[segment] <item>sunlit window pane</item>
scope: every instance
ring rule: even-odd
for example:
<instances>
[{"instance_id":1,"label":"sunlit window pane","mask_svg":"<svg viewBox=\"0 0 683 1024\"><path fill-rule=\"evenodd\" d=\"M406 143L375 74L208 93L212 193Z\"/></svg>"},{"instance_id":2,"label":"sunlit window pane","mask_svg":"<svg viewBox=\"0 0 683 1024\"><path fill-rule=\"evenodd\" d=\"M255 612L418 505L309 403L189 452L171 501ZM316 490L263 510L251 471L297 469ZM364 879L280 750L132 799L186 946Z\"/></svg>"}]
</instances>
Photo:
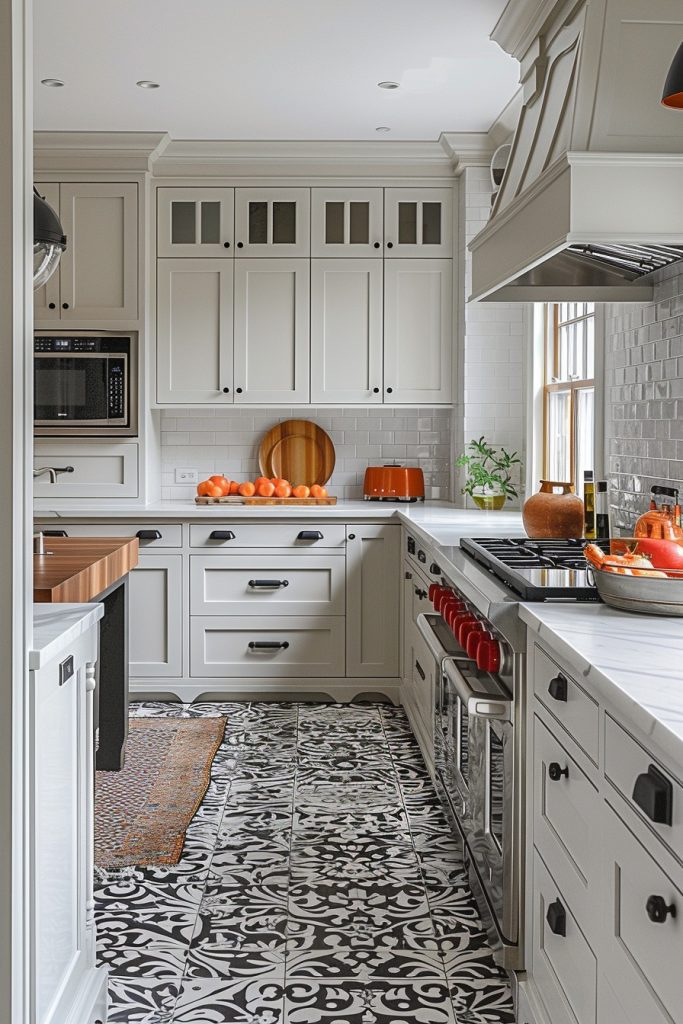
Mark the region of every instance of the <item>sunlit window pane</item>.
<instances>
[{"instance_id":1,"label":"sunlit window pane","mask_svg":"<svg viewBox=\"0 0 683 1024\"><path fill-rule=\"evenodd\" d=\"M594 388L578 389L575 394L575 459L576 475L575 486L577 493L583 494L584 471L593 469L594 435Z\"/></svg>"},{"instance_id":2,"label":"sunlit window pane","mask_svg":"<svg viewBox=\"0 0 683 1024\"><path fill-rule=\"evenodd\" d=\"M567 391L548 393L548 415L547 419L548 439L548 475L551 480L560 481L569 481L571 473L570 467L571 403L571 393Z\"/></svg>"}]
</instances>

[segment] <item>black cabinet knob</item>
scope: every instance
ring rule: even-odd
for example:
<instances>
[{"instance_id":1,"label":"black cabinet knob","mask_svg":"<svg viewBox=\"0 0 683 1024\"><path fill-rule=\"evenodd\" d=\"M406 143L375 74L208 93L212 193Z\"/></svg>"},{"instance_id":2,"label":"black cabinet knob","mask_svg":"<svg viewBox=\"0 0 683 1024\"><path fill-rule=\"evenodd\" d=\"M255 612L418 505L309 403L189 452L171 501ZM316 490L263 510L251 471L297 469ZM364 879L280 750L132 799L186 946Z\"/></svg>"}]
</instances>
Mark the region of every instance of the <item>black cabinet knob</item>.
<instances>
[{"instance_id":1,"label":"black cabinet knob","mask_svg":"<svg viewBox=\"0 0 683 1024\"><path fill-rule=\"evenodd\" d=\"M673 784L655 765L650 764L646 773L640 774L636 780L633 792L633 800L652 822L672 826L673 794Z\"/></svg>"},{"instance_id":2,"label":"black cabinet knob","mask_svg":"<svg viewBox=\"0 0 683 1024\"><path fill-rule=\"evenodd\" d=\"M377 249L381 248L380 247L380 243L379 242L375 242L374 244L374 248Z\"/></svg>"},{"instance_id":3,"label":"black cabinet knob","mask_svg":"<svg viewBox=\"0 0 683 1024\"><path fill-rule=\"evenodd\" d=\"M225 387L221 390L226 394L230 391L229 387Z\"/></svg>"},{"instance_id":4,"label":"black cabinet knob","mask_svg":"<svg viewBox=\"0 0 683 1024\"><path fill-rule=\"evenodd\" d=\"M380 392L380 388L379 387L375 387L372 389L374 394L378 394Z\"/></svg>"},{"instance_id":5,"label":"black cabinet knob","mask_svg":"<svg viewBox=\"0 0 683 1024\"><path fill-rule=\"evenodd\" d=\"M237 388L236 389L236 393L240 394L244 391L243 390L241 387L239 387Z\"/></svg>"},{"instance_id":6,"label":"black cabinet knob","mask_svg":"<svg viewBox=\"0 0 683 1024\"><path fill-rule=\"evenodd\" d=\"M229 249L230 247L230 243L231 242L227 241L223 243L224 248Z\"/></svg>"},{"instance_id":7,"label":"black cabinet knob","mask_svg":"<svg viewBox=\"0 0 683 1024\"><path fill-rule=\"evenodd\" d=\"M243 242L238 242L237 245L238 248L243 248Z\"/></svg>"},{"instance_id":8,"label":"black cabinet knob","mask_svg":"<svg viewBox=\"0 0 683 1024\"><path fill-rule=\"evenodd\" d=\"M56 304L55 302L51 302L48 304L48 308L52 310L56 308Z\"/></svg>"},{"instance_id":9,"label":"black cabinet knob","mask_svg":"<svg viewBox=\"0 0 683 1024\"><path fill-rule=\"evenodd\" d=\"M391 387L387 387L386 392L387 390L387 394L389 394L393 393L393 388Z\"/></svg>"},{"instance_id":10,"label":"black cabinet knob","mask_svg":"<svg viewBox=\"0 0 683 1024\"><path fill-rule=\"evenodd\" d=\"M553 934L566 937L566 912L559 898L548 906L546 917L547 922Z\"/></svg>"},{"instance_id":11,"label":"black cabinet knob","mask_svg":"<svg viewBox=\"0 0 683 1024\"><path fill-rule=\"evenodd\" d=\"M552 781L559 781L563 776L568 778L569 774L568 767L562 768L558 762L551 762L548 767L548 774Z\"/></svg>"},{"instance_id":12,"label":"black cabinet knob","mask_svg":"<svg viewBox=\"0 0 683 1024\"><path fill-rule=\"evenodd\" d=\"M69 303L67 302L63 302L62 304L62 308L64 309L68 309L69 307Z\"/></svg>"},{"instance_id":13,"label":"black cabinet knob","mask_svg":"<svg viewBox=\"0 0 683 1024\"><path fill-rule=\"evenodd\" d=\"M567 700L567 688L568 690L567 679L560 673L551 680L548 687L548 691L551 697L557 701L566 702Z\"/></svg>"},{"instance_id":14,"label":"black cabinet knob","mask_svg":"<svg viewBox=\"0 0 683 1024\"><path fill-rule=\"evenodd\" d=\"M676 907L674 903L667 905L665 898L659 895L652 895L648 897L646 904L646 911L649 918L653 923L665 923L668 915L671 914L672 919L676 917Z\"/></svg>"},{"instance_id":15,"label":"black cabinet knob","mask_svg":"<svg viewBox=\"0 0 683 1024\"><path fill-rule=\"evenodd\" d=\"M349 533L348 536L348 540L352 540L355 539L356 535L353 533Z\"/></svg>"},{"instance_id":16,"label":"black cabinet knob","mask_svg":"<svg viewBox=\"0 0 683 1024\"><path fill-rule=\"evenodd\" d=\"M392 247L393 249L393 242L389 241L391 242L387 242L387 248L391 249Z\"/></svg>"}]
</instances>

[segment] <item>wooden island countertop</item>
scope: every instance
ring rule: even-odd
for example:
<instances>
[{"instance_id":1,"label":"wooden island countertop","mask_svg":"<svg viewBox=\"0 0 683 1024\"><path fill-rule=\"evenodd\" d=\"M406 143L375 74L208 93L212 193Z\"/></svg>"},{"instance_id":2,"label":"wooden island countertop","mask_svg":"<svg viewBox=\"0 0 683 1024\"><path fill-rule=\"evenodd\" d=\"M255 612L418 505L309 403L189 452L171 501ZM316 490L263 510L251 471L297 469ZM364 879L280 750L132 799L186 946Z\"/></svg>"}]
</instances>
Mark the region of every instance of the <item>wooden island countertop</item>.
<instances>
[{"instance_id":1,"label":"wooden island countertop","mask_svg":"<svg viewBox=\"0 0 683 1024\"><path fill-rule=\"evenodd\" d=\"M45 554L35 554L33 559L34 579L34 599L35 603L56 602L86 603L93 600L121 579L137 565L139 544L137 537L125 538L89 538L45 537Z\"/></svg>"}]
</instances>

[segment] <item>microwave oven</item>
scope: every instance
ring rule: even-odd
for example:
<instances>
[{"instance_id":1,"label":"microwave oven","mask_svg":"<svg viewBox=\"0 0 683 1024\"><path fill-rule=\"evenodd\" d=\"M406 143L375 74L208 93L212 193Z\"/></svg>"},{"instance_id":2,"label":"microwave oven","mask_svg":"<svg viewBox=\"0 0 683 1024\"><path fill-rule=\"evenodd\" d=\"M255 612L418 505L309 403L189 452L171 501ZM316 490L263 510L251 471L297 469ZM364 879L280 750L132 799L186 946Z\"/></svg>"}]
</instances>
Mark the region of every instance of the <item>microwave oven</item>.
<instances>
[{"instance_id":1,"label":"microwave oven","mask_svg":"<svg viewBox=\"0 0 683 1024\"><path fill-rule=\"evenodd\" d=\"M137 335L127 333L83 331L79 332L37 332L34 338L34 433L39 436L137 436Z\"/></svg>"}]
</instances>

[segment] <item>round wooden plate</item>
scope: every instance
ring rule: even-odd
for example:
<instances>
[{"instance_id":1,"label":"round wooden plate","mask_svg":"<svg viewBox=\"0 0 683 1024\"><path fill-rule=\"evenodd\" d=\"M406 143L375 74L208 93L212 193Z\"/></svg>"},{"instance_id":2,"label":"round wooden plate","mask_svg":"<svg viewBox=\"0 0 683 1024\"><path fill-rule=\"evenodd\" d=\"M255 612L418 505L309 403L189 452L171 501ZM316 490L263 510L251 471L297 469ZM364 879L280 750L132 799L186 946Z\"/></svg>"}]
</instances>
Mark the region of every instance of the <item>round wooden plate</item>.
<instances>
[{"instance_id":1,"label":"round wooden plate","mask_svg":"<svg viewBox=\"0 0 683 1024\"><path fill-rule=\"evenodd\" d=\"M322 485L326 484L333 472L336 460L334 446L328 434L315 423L305 420L291 419L278 424L264 435L259 448L259 465L262 474L267 477L282 477L294 485L303 484L310 486L315 483Z\"/></svg>"}]
</instances>

